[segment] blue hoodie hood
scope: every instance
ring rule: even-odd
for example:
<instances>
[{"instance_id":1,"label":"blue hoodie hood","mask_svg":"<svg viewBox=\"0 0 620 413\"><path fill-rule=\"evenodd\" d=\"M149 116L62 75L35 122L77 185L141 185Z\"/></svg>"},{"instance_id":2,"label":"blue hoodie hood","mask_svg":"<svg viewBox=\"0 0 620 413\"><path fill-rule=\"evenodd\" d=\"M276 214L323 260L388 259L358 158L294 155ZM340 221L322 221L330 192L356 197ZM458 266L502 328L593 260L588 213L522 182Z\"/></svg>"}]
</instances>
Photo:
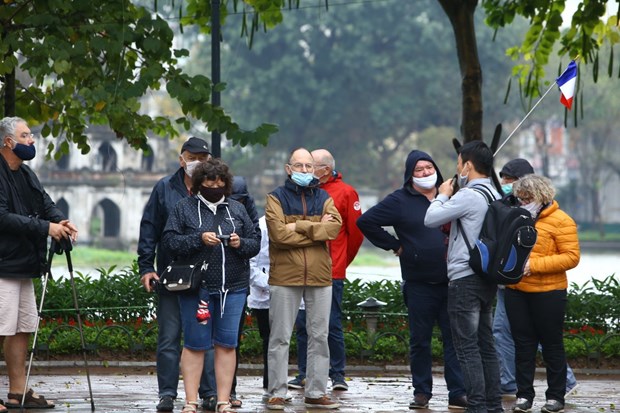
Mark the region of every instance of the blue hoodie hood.
<instances>
[{"instance_id":1,"label":"blue hoodie hood","mask_svg":"<svg viewBox=\"0 0 620 413\"><path fill-rule=\"evenodd\" d=\"M440 171L438 167L431 157L431 156L424 152L419 150L412 150L407 157L405 164L404 179L403 187L411 187L410 183L411 185L413 171L418 161L423 160L427 161L432 162L435 168L437 175L437 181L435 186L438 187L443 183L443 178Z\"/></svg>"}]
</instances>

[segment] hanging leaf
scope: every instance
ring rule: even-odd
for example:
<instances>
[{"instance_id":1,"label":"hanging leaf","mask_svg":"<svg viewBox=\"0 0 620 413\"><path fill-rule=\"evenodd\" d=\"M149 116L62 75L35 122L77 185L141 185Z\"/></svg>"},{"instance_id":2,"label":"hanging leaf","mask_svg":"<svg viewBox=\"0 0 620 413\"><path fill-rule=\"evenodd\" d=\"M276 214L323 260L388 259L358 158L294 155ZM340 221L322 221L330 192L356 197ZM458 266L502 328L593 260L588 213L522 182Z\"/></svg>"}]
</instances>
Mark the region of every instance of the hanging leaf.
<instances>
[{"instance_id":1,"label":"hanging leaf","mask_svg":"<svg viewBox=\"0 0 620 413\"><path fill-rule=\"evenodd\" d=\"M610 48L610 57L608 67L608 76L611 78L613 75L613 63L614 53L614 49L613 44Z\"/></svg>"},{"instance_id":2,"label":"hanging leaf","mask_svg":"<svg viewBox=\"0 0 620 413\"><path fill-rule=\"evenodd\" d=\"M594 83L597 83L598 78L599 64L599 54L600 53L596 52L593 67L593 79Z\"/></svg>"},{"instance_id":3,"label":"hanging leaf","mask_svg":"<svg viewBox=\"0 0 620 413\"><path fill-rule=\"evenodd\" d=\"M184 32L183 23L182 25L182 21L183 13L182 15L183 8L181 7L179 7L179 25L180 33L183 34Z\"/></svg>"},{"instance_id":4,"label":"hanging leaf","mask_svg":"<svg viewBox=\"0 0 620 413\"><path fill-rule=\"evenodd\" d=\"M503 104L507 104L509 95L511 88L512 77L510 77L509 80L505 96Z\"/></svg>"},{"instance_id":5,"label":"hanging leaf","mask_svg":"<svg viewBox=\"0 0 620 413\"><path fill-rule=\"evenodd\" d=\"M578 108L580 108L580 112L581 118L582 120L584 117L584 106L583 104ZM580 93L580 101L583 102L583 90L581 90Z\"/></svg>"},{"instance_id":6,"label":"hanging leaf","mask_svg":"<svg viewBox=\"0 0 620 413\"><path fill-rule=\"evenodd\" d=\"M247 28L247 17L246 13L245 8L244 8L242 16L242 22L241 37L246 36L248 35Z\"/></svg>"},{"instance_id":7,"label":"hanging leaf","mask_svg":"<svg viewBox=\"0 0 620 413\"><path fill-rule=\"evenodd\" d=\"M574 111L573 115L574 119L574 126L577 127L578 125L578 114L580 107L577 97L579 96L577 95L575 95L573 99Z\"/></svg>"}]
</instances>

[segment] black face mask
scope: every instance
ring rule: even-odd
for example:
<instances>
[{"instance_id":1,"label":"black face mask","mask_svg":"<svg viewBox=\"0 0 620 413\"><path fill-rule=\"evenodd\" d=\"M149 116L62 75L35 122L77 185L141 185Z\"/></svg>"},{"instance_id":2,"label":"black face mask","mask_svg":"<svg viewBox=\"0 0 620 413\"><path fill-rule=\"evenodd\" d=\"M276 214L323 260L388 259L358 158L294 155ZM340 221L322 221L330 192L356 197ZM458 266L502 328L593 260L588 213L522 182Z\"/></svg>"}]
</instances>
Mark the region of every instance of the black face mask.
<instances>
[{"instance_id":1,"label":"black face mask","mask_svg":"<svg viewBox=\"0 0 620 413\"><path fill-rule=\"evenodd\" d=\"M201 187L200 189L200 193L204 199L205 198L208 201L214 203L219 201L225 194L225 187L209 188L205 187Z\"/></svg>"}]
</instances>

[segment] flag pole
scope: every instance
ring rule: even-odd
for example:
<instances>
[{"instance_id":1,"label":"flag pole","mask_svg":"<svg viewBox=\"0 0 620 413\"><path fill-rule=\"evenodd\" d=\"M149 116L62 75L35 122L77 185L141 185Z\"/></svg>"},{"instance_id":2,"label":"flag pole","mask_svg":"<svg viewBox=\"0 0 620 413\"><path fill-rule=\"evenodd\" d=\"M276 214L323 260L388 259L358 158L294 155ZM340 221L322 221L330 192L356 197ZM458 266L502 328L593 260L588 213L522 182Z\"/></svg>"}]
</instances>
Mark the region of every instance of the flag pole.
<instances>
[{"instance_id":1,"label":"flag pole","mask_svg":"<svg viewBox=\"0 0 620 413\"><path fill-rule=\"evenodd\" d=\"M510 134L505 140L497 149L493 155L495 157L497 154L510 139L529 116L536 108L546 96L554 87L557 84L554 82L541 97L532 108L525 116Z\"/></svg>"},{"instance_id":2,"label":"flag pole","mask_svg":"<svg viewBox=\"0 0 620 413\"><path fill-rule=\"evenodd\" d=\"M554 87L557 83L556 79L550 86L547 90L536 103L532 108L519 123L515 128L505 140L497 149L493 155L495 157L497 154L505 145L529 116L546 96ZM580 54L575 59L571 59L576 63L580 58ZM562 73L560 77L568 70L568 66Z\"/></svg>"}]
</instances>

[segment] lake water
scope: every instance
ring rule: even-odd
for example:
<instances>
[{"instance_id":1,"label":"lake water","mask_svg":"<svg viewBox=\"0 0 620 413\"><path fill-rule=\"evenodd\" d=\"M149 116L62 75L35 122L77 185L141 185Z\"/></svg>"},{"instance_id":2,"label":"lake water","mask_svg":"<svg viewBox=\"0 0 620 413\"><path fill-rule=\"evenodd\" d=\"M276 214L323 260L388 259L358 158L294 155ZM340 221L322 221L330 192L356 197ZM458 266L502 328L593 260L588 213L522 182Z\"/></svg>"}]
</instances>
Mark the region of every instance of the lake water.
<instances>
[{"instance_id":1,"label":"lake water","mask_svg":"<svg viewBox=\"0 0 620 413\"><path fill-rule=\"evenodd\" d=\"M620 277L620 253L603 252L605 253L582 252L580 262L578 266L568 272L568 278L569 284L573 282L580 286L592 278L600 280L604 279L613 274ZM394 257L387 257L388 264L381 267L359 266L350 266L347 271L347 277L350 279L360 279L366 281L397 280L401 280L401 276L398 258Z\"/></svg>"},{"instance_id":2,"label":"lake water","mask_svg":"<svg viewBox=\"0 0 620 413\"><path fill-rule=\"evenodd\" d=\"M580 286L592 278L601 280L613 274L620 277L620 253L605 252L601 253L587 252L582 252L579 265L575 269L568 271L568 276L569 284L573 282ZM398 258L386 253L385 258L386 264L382 266L363 266L353 265L348 268L346 276L350 279L360 279L364 281L401 280L400 270ZM54 278L64 277L68 277L68 273L66 265L62 265L63 257L58 257L53 266L52 271ZM77 271L90 275L93 278L97 278L99 273L95 270L91 268L75 268L74 276L77 276Z\"/></svg>"}]
</instances>

